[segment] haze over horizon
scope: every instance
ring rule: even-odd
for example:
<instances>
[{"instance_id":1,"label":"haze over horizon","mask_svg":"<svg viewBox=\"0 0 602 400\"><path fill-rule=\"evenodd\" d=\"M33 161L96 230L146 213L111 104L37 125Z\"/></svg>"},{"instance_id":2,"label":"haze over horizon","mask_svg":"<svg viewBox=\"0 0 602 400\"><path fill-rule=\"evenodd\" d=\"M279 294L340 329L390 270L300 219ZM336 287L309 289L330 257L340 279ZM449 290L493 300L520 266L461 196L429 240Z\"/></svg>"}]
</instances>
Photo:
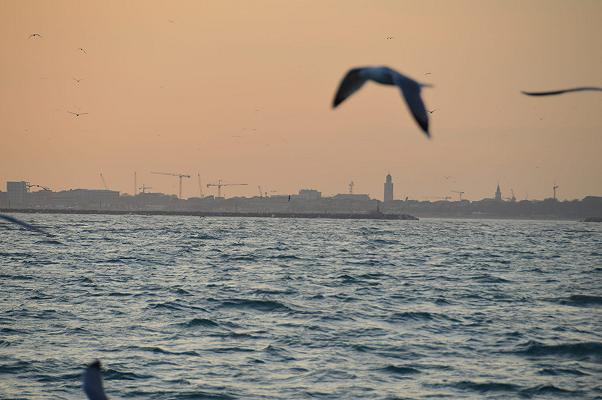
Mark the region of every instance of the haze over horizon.
<instances>
[{"instance_id":1,"label":"haze over horizon","mask_svg":"<svg viewBox=\"0 0 602 400\"><path fill-rule=\"evenodd\" d=\"M521 95L520 90L542 90L602 84L602 2L596 1L466 1L292 2L264 1L93 2L57 1L4 1L0 3L0 42L4 60L0 64L0 181L25 180L57 190L65 188L102 188L101 171L110 189L133 193L133 172L138 171L138 183L166 193L178 193L178 178L150 174L150 170L192 174L184 184L183 197L198 196L197 171L205 184L219 180L250 185L224 189L226 196L256 196L258 184L266 191L295 194L300 188L314 188L328 195L347 192L347 183L355 181L355 192L382 198L384 175L392 173L396 198L457 197L451 190L462 190L468 200L493 196L498 181L506 197L512 188L518 199L551 198L553 182L558 183L560 200L602 194L602 96L598 93L580 93L537 99ZM339 82L350 67L367 65L387 65L417 80L435 84L422 92L430 114L433 138L427 141L416 125L397 89L370 83L333 112L331 102ZM68 112L90 113L76 117ZM35 32L43 37L28 38Z\"/></svg>"}]
</instances>

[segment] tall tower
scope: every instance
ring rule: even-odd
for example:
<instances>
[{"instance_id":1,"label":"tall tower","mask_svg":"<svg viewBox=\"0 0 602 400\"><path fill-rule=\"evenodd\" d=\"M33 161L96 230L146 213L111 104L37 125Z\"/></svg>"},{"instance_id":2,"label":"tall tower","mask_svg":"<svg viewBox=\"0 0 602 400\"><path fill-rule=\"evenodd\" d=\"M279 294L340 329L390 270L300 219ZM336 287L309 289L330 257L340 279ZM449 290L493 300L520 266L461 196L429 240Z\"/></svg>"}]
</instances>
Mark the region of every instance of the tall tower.
<instances>
[{"instance_id":1,"label":"tall tower","mask_svg":"<svg viewBox=\"0 0 602 400\"><path fill-rule=\"evenodd\" d=\"M387 174L385 183L384 184L384 202L388 202L393 201L393 185L392 178L390 174Z\"/></svg>"},{"instance_id":2,"label":"tall tower","mask_svg":"<svg viewBox=\"0 0 602 400\"><path fill-rule=\"evenodd\" d=\"M498 201L502 201L502 197L500 187L498 183L495 195L495 200Z\"/></svg>"}]
</instances>

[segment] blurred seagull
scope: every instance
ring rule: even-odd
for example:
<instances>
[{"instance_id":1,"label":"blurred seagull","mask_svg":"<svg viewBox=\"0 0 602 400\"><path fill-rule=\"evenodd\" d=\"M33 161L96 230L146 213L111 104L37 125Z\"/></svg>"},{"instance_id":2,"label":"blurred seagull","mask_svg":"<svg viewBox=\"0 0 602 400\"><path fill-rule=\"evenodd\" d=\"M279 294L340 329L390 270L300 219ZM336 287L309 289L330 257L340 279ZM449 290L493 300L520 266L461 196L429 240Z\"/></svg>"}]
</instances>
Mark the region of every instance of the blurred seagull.
<instances>
[{"instance_id":1,"label":"blurred seagull","mask_svg":"<svg viewBox=\"0 0 602 400\"><path fill-rule=\"evenodd\" d=\"M42 36L42 35L38 33L34 33L30 35L29 38L33 38L31 37L35 38L37 37L41 38Z\"/></svg>"},{"instance_id":2,"label":"blurred seagull","mask_svg":"<svg viewBox=\"0 0 602 400\"><path fill-rule=\"evenodd\" d=\"M85 112L87 113L79 113L68 111L67 112L76 116L77 117L79 117L81 115L86 115L90 113Z\"/></svg>"},{"instance_id":3,"label":"blurred seagull","mask_svg":"<svg viewBox=\"0 0 602 400\"><path fill-rule=\"evenodd\" d=\"M87 54L86 50L84 48L80 47L77 49L79 50L85 54Z\"/></svg>"},{"instance_id":4,"label":"blurred seagull","mask_svg":"<svg viewBox=\"0 0 602 400\"><path fill-rule=\"evenodd\" d=\"M434 110L428 110L428 113L431 114L435 112L436 111L438 110L436 109L432 109Z\"/></svg>"},{"instance_id":5,"label":"blurred seagull","mask_svg":"<svg viewBox=\"0 0 602 400\"><path fill-rule=\"evenodd\" d=\"M432 87L432 85L419 83L411 79L388 67L381 66L377 67L363 67L350 69L343 79L335 96L333 103L333 108L335 108L346 99L362 87L366 81L371 80L386 85L393 85L398 86L414 118L428 138L430 138L428 115L420 95L422 87Z\"/></svg>"},{"instance_id":6,"label":"blurred seagull","mask_svg":"<svg viewBox=\"0 0 602 400\"><path fill-rule=\"evenodd\" d=\"M395 38L392 36L387 36L385 37L387 40L391 40Z\"/></svg>"},{"instance_id":7,"label":"blurred seagull","mask_svg":"<svg viewBox=\"0 0 602 400\"><path fill-rule=\"evenodd\" d=\"M540 92L531 92L521 91L524 95L535 96L540 96L557 95L571 92L586 91L602 91L602 87L574 87L576 88L571 88L552 91Z\"/></svg>"},{"instance_id":8,"label":"blurred seagull","mask_svg":"<svg viewBox=\"0 0 602 400\"><path fill-rule=\"evenodd\" d=\"M88 365L83 374L82 379L82 385L83 389L87 396L89 400L108 400L103 388L102 378L101 371L101 364L99 360L95 360L95 361Z\"/></svg>"},{"instance_id":9,"label":"blurred seagull","mask_svg":"<svg viewBox=\"0 0 602 400\"><path fill-rule=\"evenodd\" d=\"M83 79L84 78L80 78L80 79L74 77L73 80L74 80L78 83L80 83Z\"/></svg>"},{"instance_id":10,"label":"blurred seagull","mask_svg":"<svg viewBox=\"0 0 602 400\"><path fill-rule=\"evenodd\" d=\"M35 226L14 217L8 215L2 214L0 214L0 219L2 219L8 222L13 223L22 227L28 230L33 231L50 237L54 236Z\"/></svg>"}]
</instances>

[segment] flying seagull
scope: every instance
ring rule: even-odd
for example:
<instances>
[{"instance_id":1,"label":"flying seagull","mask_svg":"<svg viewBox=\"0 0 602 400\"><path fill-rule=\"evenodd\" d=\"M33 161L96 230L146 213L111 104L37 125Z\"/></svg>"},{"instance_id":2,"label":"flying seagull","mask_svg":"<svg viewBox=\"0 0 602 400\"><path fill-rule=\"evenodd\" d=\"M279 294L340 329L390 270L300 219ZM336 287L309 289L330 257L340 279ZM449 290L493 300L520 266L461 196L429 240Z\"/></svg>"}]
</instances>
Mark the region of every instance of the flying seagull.
<instances>
[{"instance_id":1,"label":"flying seagull","mask_svg":"<svg viewBox=\"0 0 602 400\"><path fill-rule=\"evenodd\" d=\"M83 389L87 396L89 400L108 400L103 388L102 378L101 371L101 364L99 360L95 360L95 361L88 365L83 374L82 379L82 385Z\"/></svg>"},{"instance_id":2,"label":"flying seagull","mask_svg":"<svg viewBox=\"0 0 602 400\"><path fill-rule=\"evenodd\" d=\"M80 78L80 79L74 77L73 80L74 80L78 83L80 83L83 79L84 78Z\"/></svg>"},{"instance_id":3,"label":"flying seagull","mask_svg":"<svg viewBox=\"0 0 602 400\"><path fill-rule=\"evenodd\" d=\"M335 96L333 103L333 108L335 108L346 99L362 87L366 81L371 80L386 85L394 85L399 87L404 98L414 118L428 138L430 138L428 115L420 95L422 87L432 87L432 85L419 83L408 77L407 77L392 69L384 66L377 67L367 67L353 68L346 74L341 83Z\"/></svg>"},{"instance_id":4,"label":"flying seagull","mask_svg":"<svg viewBox=\"0 0 602 400\"><path fill-rule=\"evenodd\" d=\"M435 112L436 111L438 110L436 109L432 109L434 110L428 110L428 113L431 114Z\"/></svg>"},{"instance_id":5,"label":"flying seagull","mask_svg":"<svg viewBox=\"0 0 602 400\"><path fill-rule=\"evenodd\" d=\"M87 54L86 50L84 48L80 47L77 49L79 50L85 54Z\"/></svg>"},{"instance_id":6,"label":"flying seagull","mask_svg":"<svg viewBox=\"0 0 602 400\"><path fill-rule=\"evenodd\" d=\"M574 88L564 89L552 91L540 92L530 92L522 91L523 94L531 96L540 96L557 95L571 92L586 91L602 91L602 87L576 87Z\"/></svg>"},{"instance_id":7,"label":"flying seagull","mask_svg":"<svg viewBox=\"0 0 602 400\"><path fill-rule=\"evenodd\" d=\"M87 113L79 113L68 111L67 112L76 116L77 117L79 117L81 115L86 115L90 113L85 112Z\"/></svg>"},{"instance_id":8,"label":"flying seagull","mask_svg":"<svg viewBox=\"0 0 602 400\"><path fill-rule=\"evenodd\" d=\"M8 222L16 224L28 230L33 231L50 237L54 236L39 228L21 220L11 216L3 214L0 214L0 219L2 219Z\"/></svg>"},{"instance_id":9,"label":"flying seagull","mask_svg":"<svg viewBox=\"0 0 602 400\"><path fill-rule=\"evenodd\" d=\"M31 37L35 38L37 37L41 38L42 36L42 35L38 33L34 33L30 35L29 38L33 38Z\"/></svg>"}]
</instances>

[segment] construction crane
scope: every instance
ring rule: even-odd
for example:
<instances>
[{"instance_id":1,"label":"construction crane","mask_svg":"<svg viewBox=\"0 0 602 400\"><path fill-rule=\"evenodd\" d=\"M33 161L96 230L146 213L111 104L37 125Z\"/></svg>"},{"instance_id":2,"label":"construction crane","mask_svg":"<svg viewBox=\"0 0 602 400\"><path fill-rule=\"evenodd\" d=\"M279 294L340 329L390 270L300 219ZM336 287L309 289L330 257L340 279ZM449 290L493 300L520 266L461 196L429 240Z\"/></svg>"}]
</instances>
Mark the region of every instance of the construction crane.
<instances>
[{"instance_id":1,"label":"construction crane","mask_svg":"<svg viewBox=\"0 0 602 400\"><path fill-rule=\"evenodd\" d=\"M453 190L450 192L457 193L459 196L459 200L462 201L462 195L466 192L462 191L459 191Z\"/></svg>"},{"instance_id":2,"label":"construction crane","mask_svg":"<svg viewBox=\"0 0 602 400\"><path fill-rule=\"evenodd\" d=\"M506 200L512 202L516 202L516 198L514 193L512 188L511 190L510 188L511 193L511 197L507 197L503 200Z\"/></svg>"},{"instance_id":3,"label":"construction crane","mask_svg":"<svg viewBox=\"0 0 602 400\"><path fill-rule=\"evenodd\" d=\"M199 194L202 199L204 196L203 194L201 180L200 173L197 173L198 182L199 190Z\"/></svg>"},{"instance_id":4,"label":"construction crane","mask_svg":"<svg viewBox=\"0 0 602 400\"><path fill-rule=\"evenodd\" d=\"M557 200L557 189L560 187L555 183L554 182L553 189L553 199L556 200Z\"/></svg>"},{"instance_id":5,"label":"construction crane","mask_svg":"<svg viewBox=\"0 0 602 400\"><path fill-rule=\"evenodd\" d=\"M218 196L216 197L221 197L221 188L227 186L245 186L248 184L244 183L222 183L222 182L221 178L217 183L212 183L205 185L209 188L210 187L217 187L218 189Z\"/></svg>"},{"instance_id":6,"label":"construction crane","mask_svg":"<svg viewBox=\"0 0 602 400\"><path fill-rule=\"evenodd\" d=\"M353 194L353 191L354 183L355 182L351 181L348 186L349 190L349 194Z\"/></svg>"},{"instance_id":7,"label":"construction crane","mask_svg":"<svg viewBox=\"0 0 602 400\"><path fill-rule=\"evenodd\" d=\"M103 175L104 174L100 173L100 177L101 179L105 190L109 190Z\"/></svg>"},{"instance_id":8,"label":"construction crane","mask_svg":"<svg viewBox=\"0 0 602 400\"><path fill-rule=\"evenodd\" d=\"M31 187L36 187L42 189L44 191L50 191L50 189L46 187L40 185L34 184L32 184L28 182L26 182L26 186L28 191Z\"/></svg>"},{"instance_id":9,"label":"construction crane","mask_svg":"<svg viewBox=\"0 0 602 400\"><path fill-rule=\"evenodd\" d=\"M191 176L186 174L169 173L161 172L151 172L151 174L157 174L161 175L174 176L179 178L179 194L178 198L181 199L182 197L182 179L185 178L191 178Z\"/></svg>"},{"instance_id":10,"label":"construction crane","mask_svg":"<svg viewBox=\"0 0 602 400\"><path fill-rule=\"evenodd\" d=\"M142 195L143 194L147 193L146 190L151 189L153 188L151 187L149 187L144 184L138 189L141 190Z\"/></svg>"}]
</instances>

